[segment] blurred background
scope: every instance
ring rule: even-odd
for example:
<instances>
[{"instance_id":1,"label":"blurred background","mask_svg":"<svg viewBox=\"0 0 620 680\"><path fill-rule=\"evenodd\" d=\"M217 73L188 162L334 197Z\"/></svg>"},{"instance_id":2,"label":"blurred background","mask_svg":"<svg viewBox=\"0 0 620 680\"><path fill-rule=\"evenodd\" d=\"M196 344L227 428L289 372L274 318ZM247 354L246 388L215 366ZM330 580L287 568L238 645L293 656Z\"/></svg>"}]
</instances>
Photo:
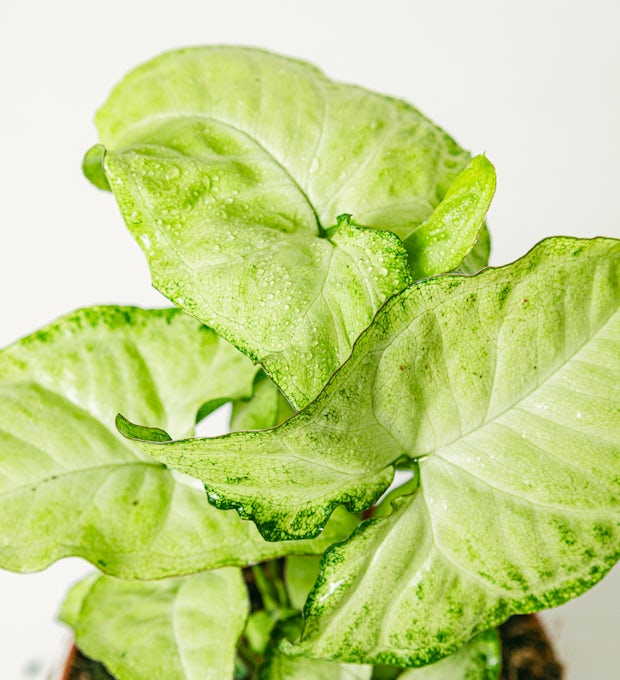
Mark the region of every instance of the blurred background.
<instances>
[{"instance_id":1,"label":"blurred background","mask_svg":"<svg viewBox=\"0 0 620 680\"><path fill-rule=\"evenodd\" d=\"M547 235L620 236L619 164L620 160L620 50L618 38L620 4L614 0L566 1L504 0L374 0L305 2L181 0L163 2L132 0L106 2L25 0L0 6L0 187L0 347L75 308L104 302L164 307L165 301L152 288L144 258L124 227L112 197L93 188L81 175L81 154L97 140L92 118L116 81L129 69L168 48L209 43L231 43L260 46L314 62L332 78L354 83L411 101L472 152L485 152L496 167L499 187L488 218L494 240L492 264L511 262ZM89 566L78 560L64 560L41 574L25 576L0 571L0 679L7 680L41 679L62 653L70 636L54 620L64 592ZM544 616L570 680L617 678L617 643L620 633L620 570L616 570L588 594Z\"/></svg>"}]
</instances>

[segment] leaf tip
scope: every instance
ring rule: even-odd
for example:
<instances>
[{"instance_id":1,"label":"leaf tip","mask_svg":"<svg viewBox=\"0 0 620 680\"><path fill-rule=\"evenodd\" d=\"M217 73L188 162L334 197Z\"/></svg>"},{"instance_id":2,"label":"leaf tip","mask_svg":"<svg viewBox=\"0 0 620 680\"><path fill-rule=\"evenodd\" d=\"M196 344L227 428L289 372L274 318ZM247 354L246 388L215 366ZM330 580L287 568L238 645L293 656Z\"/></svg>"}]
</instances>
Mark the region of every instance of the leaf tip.
<instances>
[{"instance_id":1,"label":"leaf tip","mask_svg":"<svg viewBox=\"0 0 620 680\"><path fill-rule=\"evenodd\" d=\"M105 172L104 165L105 147L101 144L96 144L88 150L84 156L82 164L82 170L87 179L95 186L100 189L106 191L112 191Z\"/></svg>"},{"instance_id":2,"label":"leaf tip","mask_svg":"<svg viewBox=\"0 0 620 680\"><path fill-rule=\"evenodd\" d=\"M172 441L170 435L162 429L158 428L152 428L139 425L133 423L119 413L116 417L115 422L116 427L120 434L126 438L132 440L152 442L160 443Z\"/></svg>"}]
</instances>

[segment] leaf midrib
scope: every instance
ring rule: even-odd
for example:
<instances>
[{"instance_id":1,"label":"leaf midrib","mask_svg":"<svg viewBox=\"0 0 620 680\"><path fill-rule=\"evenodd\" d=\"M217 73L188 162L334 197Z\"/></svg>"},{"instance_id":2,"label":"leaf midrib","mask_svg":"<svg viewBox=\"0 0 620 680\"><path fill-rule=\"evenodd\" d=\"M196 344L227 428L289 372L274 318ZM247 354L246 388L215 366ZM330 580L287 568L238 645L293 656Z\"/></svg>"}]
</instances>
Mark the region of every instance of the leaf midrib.
<instances>
[{"instance_id":1,"label":"leaf midrib","mask_svg":"<svg viewBox=\"0 0 620 680\"><path fill-rule=\"evenodd\" d=\"M619 311L618 305L603 322L590 334L584 342L580 345L559 365L544 376L543 380L534 386L515 401L489 419L484 418L480 424L459 435L454 437L427 453L415 455L417 459L422 460L432 455L440 455L441 450L459 442L481 429L492 423L514 409L519 408L522 403L534 395L550 381L556 374L565 369L568 364L603 332L607 325L614 320ZM473 291L465 290L431 307L423 308L420 312L401 332L411 332L411 326L428 313L434 313L444 305L454 303L456 297L466 298ZM495 282L491 282L484 287L479 288L477 292L495 286ZM495 381L489 393L489 404L491 400ZM401 296L397 294L391 298L397 301ZM586 259L599 260L595 256ZM496 272L503 268L490 270ZM386 427L377 420L386 431ZM431 282L438 279L430 279L427 281ZM455 404L459 405L455 398ZM388 344L393 344L394 340Z\"/></svg>"},{"instance_id":2,"label":"leaf midrib","mask_svg":"<svg viewBox=\"0 0 620 680\"><path fill-rule=\"evenodd\" d=\"M554 377L568 366L584 348L596 340L599 334L604 330L608 323L614 320L618 312L616 309L601 326L562 363L544 377L544 379L535 386L518 400L512 403L491 418L480 423L480 424L448 442L442 444L441 446L425 455L418 457L422 460L427 457L432 455L439 456L448 463L452 462L440 455L442 450L465 440L471 435L495 423L509 413L516 409L527 410L522 408L522 404L537 394L540 390L545 388ZM560 423L556 423L561 427L566 427Z\"/></svg>"}]
</instances>

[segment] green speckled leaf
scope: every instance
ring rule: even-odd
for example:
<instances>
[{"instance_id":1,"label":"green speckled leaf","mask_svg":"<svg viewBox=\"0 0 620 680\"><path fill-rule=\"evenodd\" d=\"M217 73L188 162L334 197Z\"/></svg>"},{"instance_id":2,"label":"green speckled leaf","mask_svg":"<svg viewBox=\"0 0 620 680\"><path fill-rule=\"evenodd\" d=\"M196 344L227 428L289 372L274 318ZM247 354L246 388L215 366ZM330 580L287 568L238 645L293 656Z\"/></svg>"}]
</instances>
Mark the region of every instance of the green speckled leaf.
<instances>
[{"instance_id":1,"label":"green speckled leaf","mask_svg":"<svg viewBox=\"0 0 620 680\"><path fill-rule=\"evenodd\" d=\"M372 673L372 666L356 664L341 664L334 662L298 656L286 656L278 647L278 640L284 636L295 637L299 635L302 621L298 618L292 618L278 624L274 632L272 645L267 650L264 662L258 670L257 680L370 680Z\"/></svg>"},{"instance_id":2,"label":"green speckled leaf","mask_svg":"<svg viewBox=\"0 0 620 680\"><path fill-rule=\"evenodd\" d=\"M320 534L334 509L343 504L350 512L359 512L373 504L392 481L394 470L389 464L377 465L373 459L360 454L360 446L366 441L362 433L353 433L347 440L335 432L330 437L321 432L313 434L303 417L292 418L278 428L253 432L237 432L217 438L207 439L198 438L164 442L160 430L135 425L119 416L116 426L123 435L133 440L145 452L174 469L199 479L204 483L209 501L221 510L235 509L243 519L252 519L265 539L269 541L314 538Z\"/></svg>"},{"instance_id":3,"label":"green speckled leaf","mask_svg":"<svg viewBox=\"0 0 620 680\"><path fill-rule=\"evenodd\" d=\"M180 435L192 432L197 411L206 399L248 397L256 370L248 359L205 327L176 310L152 310L110 307L87 309L72 314L0 352L0 567L18 571L38 570L65 556L81 555L107 573L134 578L156 578L231 564L240 565L297 551L315 553L351 532L351 519L341 515L318 542L299 544L266 544L251 523L241 521L234 512L218 512L209 505L203 491L179 482L172 472L142 455L138 448L119 436L113 422L118 409Z\"/></svg>"},{"instance_id":4,"label":"green speckled leaf","mask_svg":"<svg viewBox=\"0 0 620 680\"><path fill-rule=\"evenodd\" d=\"M423 260L424 276L454 268L475 243L482 221L481 207L490 196L486 188L473 203L462 189L476 169L463 178L446 206L428 220L470 158L454 141L407 103L332 81L310 65L254 49L211 47L169 52L134 70L114 90L96 118L105 152L102 165L127 223L149 260L154 284L175 303L210 326L261 363L297 409L316 396L331 373L348 357L353 342L385 299L408 284L409 274L402 240L417 232L412 249L416 259L429 240L434 254ZM84 170L98 187L104 184L96 164L100 149L89 152ZM348 222L334 230L341 215L352 214L357 227Z\"/></svg>"},{"instance_id":5,"label":"green speckled leaf","mask_svg":"<svg viewBox=\"0 0 620 680\"><path fill-rule=\"evenodd\" d=\"M433 664L419 668L408 670L399 675L399 680L499 680L501 668L501 649L499 637L496 630L491 630L479 634L453 654Z\"/></svg>"},{"instance_id":6,"label":"green speckled leaf","mask_svg":"<svg viewBox=\"0 0 620 680\"><path fill-rule=\"evenodd\" d=\"M374 349L374 415L410 451L419 453L419 490L395 501L393 514L365 523L350 540L329 550L323 562L322 574L306 608L306 625L301 651L348 661L425 664L448 654L478 631L492 627L512 613L532 611L562 603L594 585L620 557L620 279L620 243L612 240L550 239L515 264L470 278L448 277L419 284L390 301L356 348L362 357ZM356 352L331 385L334 390L357 378ZM404 402L412 405L411 411L396 407Z\"/></svg>"},{"instance_id":7,"label":"green speckled leaf","mask_svg":"<svg viewBox=\"0 0 620 680\"><path fill-rule=\"evenodd\" d=\"M427 664L455 650L479 631L493 626L512 612L525 612L566 601L596 583L618 559L620 504L620 242L609 239L584 240L560 238L545 241L516 263L470 276L447 276L421 281L389 300L359 339L350 358L311 405L276 429L211 439L139 444L148 453L204 480L213 502L239 508L258 522L265 536L280 538L320 526L333 501L362 507L387 483L395 460L407 455L417 461L419 490L395 501L397 509L392 515L368 523L349 540L327 552L322 576L308 606L302 650L313 655L353 662Z\"/></svg>"},{"instance_id":8,"label":"green speckled leaf","mask_svg":"<svg viewBox=\"0 0 620 680\"><path fill-rule=\"evenodd\" d=\"M346 661L364 661L376 663L424 666L445 661L476 632L505 619L513 609L522 607L518 591L510 595L475 573L466 571L469 566L443 556L443 546L435 544L433 535L434 525L420 493L416 493L412 501L402 498L396 501L394 515L365 523L351 540L328 551L323 564L321 577L305 608L306 626L301 643L287 649L292 653L296 650L300 653ZM553 603L541 598L539 608Z\"/></svg>"},{"instance_id":9,"label":"green speckled leaf","mask_svg":"<svg viewBox=\"0 0 620 680\"><path fill-rule=\"evenodd\" d=\"M117 680L220 680L232 677L237 642L243 631L248 613L247 592L239 569L226 568L195 575L149 583L124 581L104 576L87 582L87 589L78 584L78 594L68 596L81 601L80 611L63 612L62 619L74 628L78 647L90 657L103 663Z\"/></svg>"}]
</instances>

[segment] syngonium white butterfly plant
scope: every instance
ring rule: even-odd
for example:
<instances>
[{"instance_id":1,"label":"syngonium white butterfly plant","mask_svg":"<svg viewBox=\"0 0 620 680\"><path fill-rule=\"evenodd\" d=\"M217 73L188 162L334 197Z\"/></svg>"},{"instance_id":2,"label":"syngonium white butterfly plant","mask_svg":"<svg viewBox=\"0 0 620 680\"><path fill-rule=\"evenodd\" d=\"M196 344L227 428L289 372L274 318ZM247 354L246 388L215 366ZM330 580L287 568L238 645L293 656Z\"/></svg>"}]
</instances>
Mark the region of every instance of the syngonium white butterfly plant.
<instances>
[{"instance_id":1,"label":"syngonium white butterfly plant","mask_svg":"<svg viewBox=\"0 0 620 680\"><path fill-rule=\"evenodd\" d=\"M330 80L306 63L249 48L211 47L169 52L134 70L116 87L96 117L101 140L85 157L84 172L95 185L113 192L128 227L148 258L154 284L177 308L158 310L100 306L73 313L0 352L0 566L15 571L38 570L67 555L82 556L101 570L71 590L61 615L75 630L78 645L119 679L310 678L492 679L500 676L497 626L509 616L554 606L582 593L602 578L619 557L620 411L620 241L550 237L512 265L488 268L489 237L484 220L495 186L494 168L484 156L472 157L418 111L402 101ZM194 425L226 402L232 402L231 435L194 438Z\"/></svg>"}]
</instances>

